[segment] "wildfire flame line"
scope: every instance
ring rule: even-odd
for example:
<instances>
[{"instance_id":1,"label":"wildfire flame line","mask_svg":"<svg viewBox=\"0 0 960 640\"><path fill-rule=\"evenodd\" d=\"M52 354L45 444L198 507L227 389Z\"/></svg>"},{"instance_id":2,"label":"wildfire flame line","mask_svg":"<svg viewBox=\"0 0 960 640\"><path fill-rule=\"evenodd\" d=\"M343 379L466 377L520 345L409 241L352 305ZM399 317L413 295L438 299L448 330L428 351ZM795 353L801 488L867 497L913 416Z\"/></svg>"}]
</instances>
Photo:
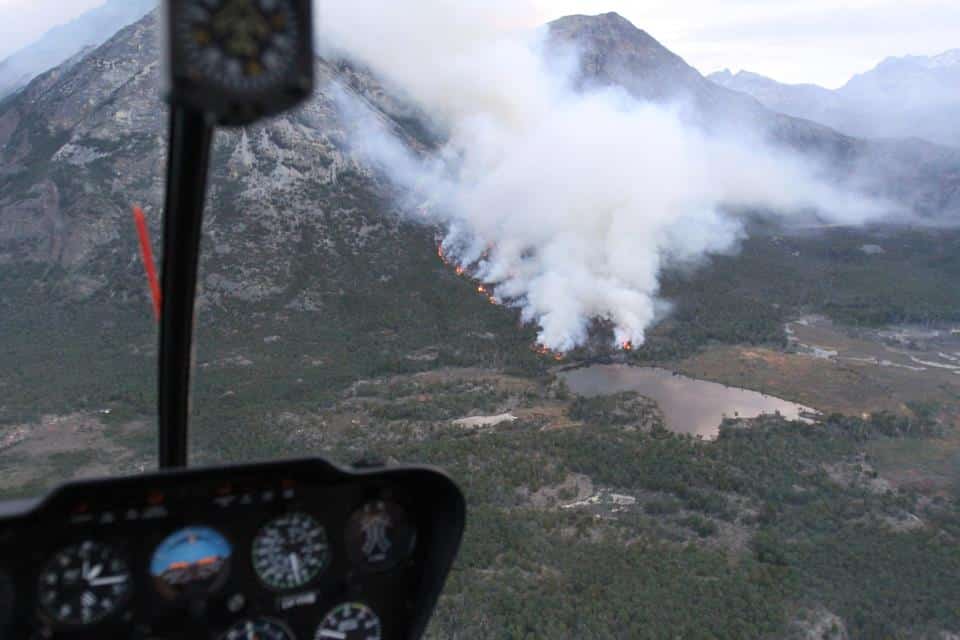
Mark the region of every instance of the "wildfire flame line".
<instances>
[{"instance_id":1,"label":"wildfire flame line","mask_svg":"<svg viewBox=\"0 0 960 640\"><path fill-rule=\"evenodd\" d=\"M458 276L471 277L466 268L459 264L455 263L447 257L441 242L437 248L437 254L441 261L447 266L453 268ZM530 348L540 355L547 357L552 357L554 360L561 361L566 357L561 352L556 352L545 346L540 344L534 344ZM502 304L502 301L498 299L486 285L482 283L477 283L476 288L477 292L486 297L491 304L496 305ZM634 349L632 341L626 341L617 346L624 351L629 352ZM484 259L489 254L489 250L483 254Z\"/></svg>"},{"instance_id":2,"label":"wildfire flame line","mask_svg":"<svg viewBox=\"0 0 960 640\"><path fill-rule=\"evenodd\" d=\"M532 350L541 356L550 357L557 361L561 361L565 358L564 354L554 351L544 345L538 343L531 346Z\"/></svg>"},{"instance_id":3,"label":"wildfire flame line","mask_svg":"<svg viewBox=\"0 0 960 640\"><path fill-rule=\"evenodd\" d=\"M453 263L446 255L441 244L439 244L437 250L438 256L446 266L454 268L455 272L458 276L469 276L466 269L461 265ZM480 283L477 286L477 292L485 296L491 304L500 306L501 302L484 284Z\"/></svg>"}]
</instances>

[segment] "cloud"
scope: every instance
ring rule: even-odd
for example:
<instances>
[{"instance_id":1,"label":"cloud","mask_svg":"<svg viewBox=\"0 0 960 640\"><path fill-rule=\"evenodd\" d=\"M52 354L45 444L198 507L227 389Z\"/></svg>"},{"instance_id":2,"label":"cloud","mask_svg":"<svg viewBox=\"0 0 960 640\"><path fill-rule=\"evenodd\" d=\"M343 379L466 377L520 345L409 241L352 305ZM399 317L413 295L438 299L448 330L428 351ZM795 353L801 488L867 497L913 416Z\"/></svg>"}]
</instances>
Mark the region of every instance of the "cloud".
<instances>
[{"instance_id":1,"label":"cloud","mask_svg":"<svg viewBox=\"0 0 960 640\"><path fill-rule=\"evenodd\" d=\"M446 254L487 284L499 301L521 308L524 320L538 324L541 345L566 351L584 342L592 319L603 318L613 323L616 343L640 344L664 306L658 298L660 271L667 265L700 265L710 254L734 251L744 232L737 212L746 209L778 210L781 215L808 216L815 210L824 219L847 222L867 220L882 213L881 206L818 181L817 169L801 159L770 148L744 131L708 134L690 126L669 106L640 103L617 89L578 93L571 89L567 64L545 64L542 32L514 31L513 21L482 10L490 5L431 0L419 3L416 9L386 0L340 0L327 2L320 21L327 45L370 67L390 84L402 90L442 124L449 142L438 157L422 159L403 146L362 104L339 91L339 102L357 128L352 136L358 150L387 173L420 204L419 211L448 229L443 245ZM504 11L523 12L523 2L504 2Z\"/></svg>"}]
</instances>

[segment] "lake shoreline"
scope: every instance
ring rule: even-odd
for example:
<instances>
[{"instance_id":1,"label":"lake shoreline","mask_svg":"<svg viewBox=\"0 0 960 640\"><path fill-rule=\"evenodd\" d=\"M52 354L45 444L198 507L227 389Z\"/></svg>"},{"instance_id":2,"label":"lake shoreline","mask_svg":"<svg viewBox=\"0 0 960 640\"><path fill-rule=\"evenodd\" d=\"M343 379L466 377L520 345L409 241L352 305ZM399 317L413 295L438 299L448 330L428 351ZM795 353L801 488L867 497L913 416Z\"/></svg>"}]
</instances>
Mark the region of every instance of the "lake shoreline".
<instances>
[{"instance_id":1,"label":"lake shoreline","mask_svg":"<svg viewBox=\"0 0 960 640\"><path fill-rule=\"evenodd\" d=\"M710 439L715 438L723 421L728 418L745 419L777 414L791 420L807 420L820 413L817 409L760 392L692 377L665 367L639 367L623 363L584 363L558 371L557 376L564 380L571 392L588 397L602 396L631 391L655 400L663 412L669 429L674 432L695 435Z\"/></svg>"}]
</instances>

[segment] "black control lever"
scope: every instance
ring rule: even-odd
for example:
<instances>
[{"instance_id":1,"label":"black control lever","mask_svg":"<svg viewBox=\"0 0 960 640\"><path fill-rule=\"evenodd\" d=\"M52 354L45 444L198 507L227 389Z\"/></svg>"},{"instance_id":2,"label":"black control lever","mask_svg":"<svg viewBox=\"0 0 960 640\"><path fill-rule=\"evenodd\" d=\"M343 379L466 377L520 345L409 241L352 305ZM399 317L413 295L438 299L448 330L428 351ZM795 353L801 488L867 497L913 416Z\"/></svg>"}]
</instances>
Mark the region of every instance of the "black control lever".
<instances>
[{"instance_id":1,"label":"black control lever","mask_svg":"<svg viewBox=\"0 0 960 640\"><path fill-rule=\"evenodd\" d=\"M277 0L267 3L244 0L216 3L199 0L165 0L168 79L167 97L171 106L168 166L163 234L162 299L159 352L159 467L186 467L188 460L189 388L196 285L210 152L215 125L243 126L292 107L310 96L313 86L313 34L311 0Z\"/></svg>"},{"instance_id":2,"label":"black control lever","mask_svg":"<svg viewBox=\"0 0 960 640\"><path fill-rule=\"evenodd\" d=\"M171 113L167 187L163 235L162 308L160 327L159 370L159 468L186 467L188 459L188 436L190 368L195 296L208 165L214 128L205 115L175 104Z\"/></svg>"}]
</instances>

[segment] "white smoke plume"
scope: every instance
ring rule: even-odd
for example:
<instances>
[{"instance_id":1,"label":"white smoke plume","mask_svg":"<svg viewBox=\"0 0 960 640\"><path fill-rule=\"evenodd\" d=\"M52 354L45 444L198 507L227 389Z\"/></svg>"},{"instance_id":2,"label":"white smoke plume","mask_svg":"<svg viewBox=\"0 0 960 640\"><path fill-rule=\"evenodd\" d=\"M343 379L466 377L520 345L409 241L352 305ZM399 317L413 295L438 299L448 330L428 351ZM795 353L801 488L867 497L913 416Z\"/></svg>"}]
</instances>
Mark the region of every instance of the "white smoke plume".
<instances>
[{"instance_id":1,"label":"white smoke plume","mask_svg":"<svg viewBox=\"0 0 960 640\"><path fill-rule=\"evenodd\" d=\"M605 318L614 325L616 343L640 345L664 305L658 299L660 271L667 265L698 264L711 254L734 251L744 231L732 210L747 208L781 211L783 215L816 214L832 222L858 222L882 214L883 207L827 185L816 178L816 168L782 151L773 150L746 133L708 134L684 122L674 108L639 102L621 91L601 90L579 93L570 88L569 65L547 64L543 55L543 33L518 29L534 12L521 0L326 0L318 6L321 38L328 47L363 64L413 99L447 134L447 146L437 158L423 160L408 150L372 117L363 119L363 106L341 94L341 104L358 124L354 143L402 185L430 204L422 209L449 230L443 244L445 254L488 284L496 299L521 307L524 320L538 323L540 344L562 352L584 343L592 319Z\"/></svg>"}]
</instances>

